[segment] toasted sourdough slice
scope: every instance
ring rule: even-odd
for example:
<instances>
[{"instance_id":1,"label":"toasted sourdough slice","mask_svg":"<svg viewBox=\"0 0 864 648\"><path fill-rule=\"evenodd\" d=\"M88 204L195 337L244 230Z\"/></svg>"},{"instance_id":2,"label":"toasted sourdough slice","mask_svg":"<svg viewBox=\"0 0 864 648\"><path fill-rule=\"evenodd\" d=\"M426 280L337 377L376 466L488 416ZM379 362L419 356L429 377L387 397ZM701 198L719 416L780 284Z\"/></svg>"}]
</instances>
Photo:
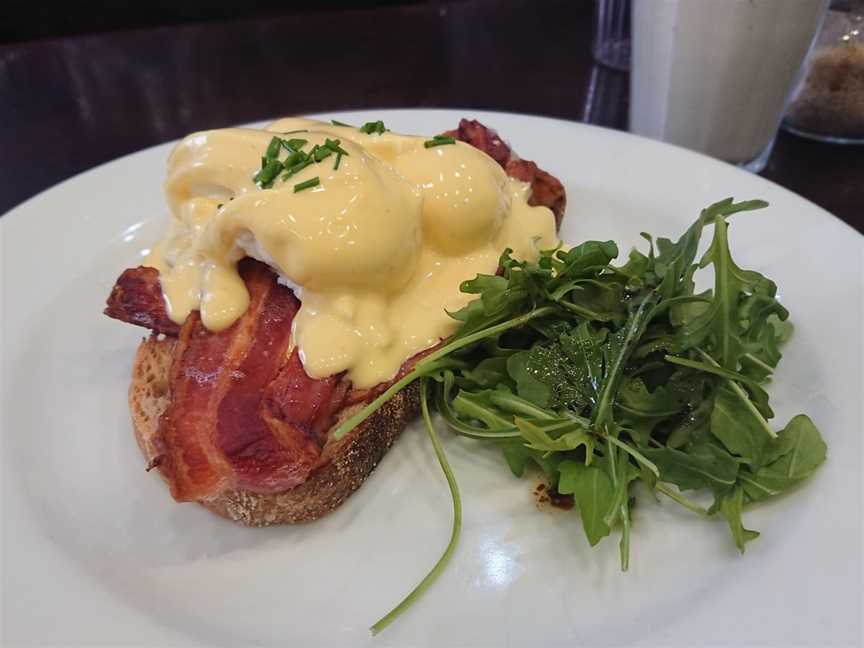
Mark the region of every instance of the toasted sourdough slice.
<instances>
[{"instance_id":1,"label":"toasted sourdough slice","mask_svg":"<svg viewBox=\"0 0 864 648\"><path fill-rule=\"evenodd\" d=\"M237 488L224 490L200 503L214 513L248 526L268 526L273 524L307 522L321 517L337 507L363 483L405 427L417 416L419 409L419 387L415 384L401 391L361 425L338 441L329 433L318 462L305 482L291 489L275 494L260 494ZM135 356L129 395L129 403L136 439L149 466L158 461L159 453L156 444L159 420L170 403L169 374L176 340L172 338L160 339L154 335L142 341ZM357 411L363 403L341 410L332 430L341 422Z\"/></svg>"}]
</instances>

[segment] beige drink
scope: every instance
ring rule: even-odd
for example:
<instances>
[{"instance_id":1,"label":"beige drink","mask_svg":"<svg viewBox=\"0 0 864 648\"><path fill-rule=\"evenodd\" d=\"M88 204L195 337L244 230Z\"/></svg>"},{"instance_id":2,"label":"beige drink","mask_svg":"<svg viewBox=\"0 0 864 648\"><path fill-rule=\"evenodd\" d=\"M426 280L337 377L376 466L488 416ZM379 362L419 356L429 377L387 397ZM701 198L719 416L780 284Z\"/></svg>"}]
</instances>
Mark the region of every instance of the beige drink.
<instances>
[{"instance_id":1,"label":"beige drink","mask_svg":"<svg viewBox=\"0 0 864 648\"><path fill-rule=\"evenodd\" d=\"M635 0L633 20L633 60L631 78L630 128L632 132L691 148L733 163L746 164L763 157L774 138L795 78L825 14L829 0Z\"/></svg>"}]
</instances>

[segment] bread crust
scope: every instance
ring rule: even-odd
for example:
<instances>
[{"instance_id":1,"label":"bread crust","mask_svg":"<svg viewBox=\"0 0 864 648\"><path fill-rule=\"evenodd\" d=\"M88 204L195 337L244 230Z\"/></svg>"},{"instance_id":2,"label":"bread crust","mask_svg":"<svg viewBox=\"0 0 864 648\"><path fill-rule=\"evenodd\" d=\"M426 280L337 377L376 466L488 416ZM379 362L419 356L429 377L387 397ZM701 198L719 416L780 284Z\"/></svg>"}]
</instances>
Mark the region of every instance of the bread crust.
<instances>
[{"instance_id":1,"label":"bread crust","mask_svg":"<svg viewBox=\"0 0 864 648\"><path fill-rule=\"evenodd\" d=\"M415 383L401 391L364 422L339 441L328 437L318 463L303 484L277 494L260 494L239 488L227 489L199 503L214 513L244 525L258 527L287 523L308 522L319 518L336 508L362 484L404 429L419 414L419 386ZM176 339L153 336L142 341L135 356L129 395L130 410L136 439L148 466L153 465L159 455L156 441L160 417L170 403L169 373ZM343 420L358 410L362 404L342 411L338 421Z\"/></svg>"}]
</instances>

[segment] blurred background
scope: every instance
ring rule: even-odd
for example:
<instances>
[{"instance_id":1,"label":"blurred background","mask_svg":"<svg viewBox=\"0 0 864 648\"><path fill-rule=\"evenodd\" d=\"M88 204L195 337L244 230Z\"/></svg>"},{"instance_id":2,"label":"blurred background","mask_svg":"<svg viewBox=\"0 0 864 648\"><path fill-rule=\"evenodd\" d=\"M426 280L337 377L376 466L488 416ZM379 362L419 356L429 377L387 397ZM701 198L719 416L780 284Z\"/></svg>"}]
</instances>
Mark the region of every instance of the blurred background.
<instances>
[{"instance_id":1,"label":"blurred background","mask_svg":"<svg viewBox=\"0 0 864 648\"><path fill-rule=\"evenodd\" d=\"M149 0L145 2L132 2L101 0L86 0L63 3L38 3L21 0L4 0L4 19L0 25L0 37L4 43L98 32L230 20L259 17L263 18L293 13L305 13L367 7L381 7L416 4L423 4L425 0L318 0L303 2L288 0L249 0L242 2L222 0Z\"/></svg>"},{"instance_id":2,"label":"blurred background","mask_svg":"<svg viewBox=\"0 0 864 648\"><path fill-rule=\"evenodd\" d=\"M199 130L289 115L346 109L398 107L449 107L496 110L554 116L624 130L636 123L631 114L631 69L645 79L663 69L651 51L633 47L635 67L630 65L631 0L319 0L315 2L247 0L243 2L193 1L39 3L5 0L0 8L0 214L59 181L110 159ZM781 131L773 145L752 170L796 191L864 231L864 148L838 145ZM665 39L657 12L676 7L678 0L635 0L643 2L641 22L632 22L633 30L653 28L655 41ZM808 33L799 35L801 60L822 24L820 15ZM599 37L625 39L618 50L599 52ZM655 95L654 86L641 84L639 110ZM642 133L661 139L676 141L660 121L660 131ZM688 0L715 7L744 0ZM801 5L829 0L757 0ZM669 20L692 20L678 11ZM769 59L759 56L759 64L770 71ZM765 132L773 136L780 114Z\"/></svg>"}]
</instances>

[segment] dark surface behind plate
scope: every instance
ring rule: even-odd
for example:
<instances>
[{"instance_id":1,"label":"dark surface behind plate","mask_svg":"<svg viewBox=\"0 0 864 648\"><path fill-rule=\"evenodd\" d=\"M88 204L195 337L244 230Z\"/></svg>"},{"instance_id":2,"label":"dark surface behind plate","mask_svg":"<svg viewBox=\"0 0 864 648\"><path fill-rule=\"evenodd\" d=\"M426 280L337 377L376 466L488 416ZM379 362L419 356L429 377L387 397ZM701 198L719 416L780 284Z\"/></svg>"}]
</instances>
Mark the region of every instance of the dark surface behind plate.
<instances>
[{"instance_id":1,"label":"dark surface behind plate","mask_svg":"<svg viewBox=\"0 0 864 648\"><path fill-rule=\"evenodd\" d=\"M288 115L332 110L389 107L459 107L495 110L549 115L623 129L627 126L628 76L595 65L590 54L593 4L587 0L467 0L324 12L111 33L11 44L0 48L0 213L67 177L124 154L200 130ZM781 132L764 176L819 204L864 232L864 147L845 147L816 143Z\"/></svg>"}]
</instances>

